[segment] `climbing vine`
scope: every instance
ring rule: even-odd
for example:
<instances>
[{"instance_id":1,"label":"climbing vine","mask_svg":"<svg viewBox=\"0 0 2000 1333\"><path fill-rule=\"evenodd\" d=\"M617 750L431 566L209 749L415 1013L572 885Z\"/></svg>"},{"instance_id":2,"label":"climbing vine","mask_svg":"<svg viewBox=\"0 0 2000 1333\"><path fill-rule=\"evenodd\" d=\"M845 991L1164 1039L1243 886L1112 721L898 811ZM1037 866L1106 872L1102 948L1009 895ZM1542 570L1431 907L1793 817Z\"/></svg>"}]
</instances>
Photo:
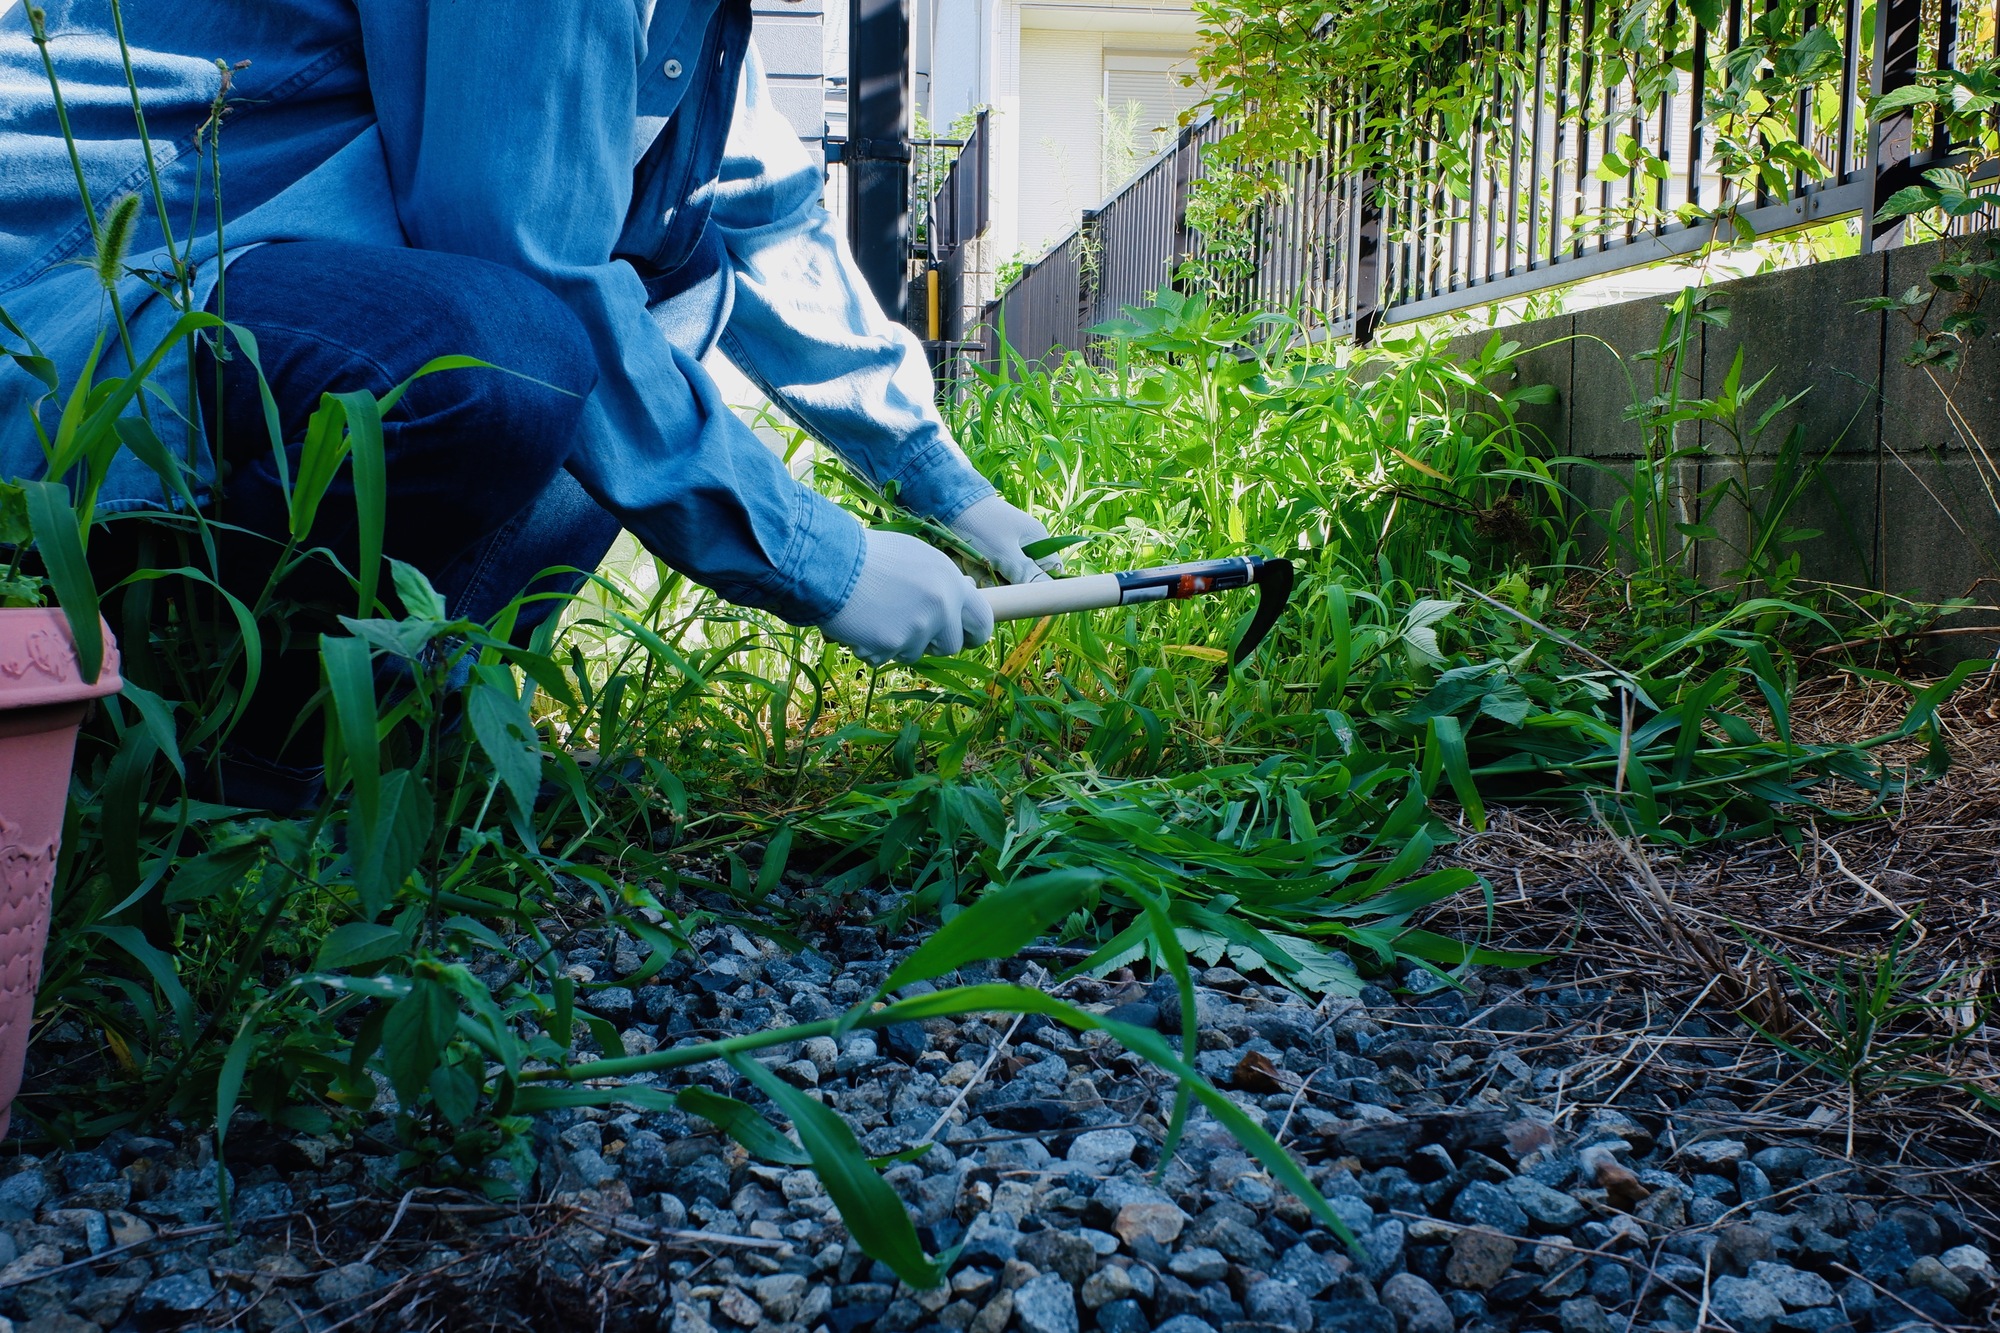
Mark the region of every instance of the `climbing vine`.
<instances>
[{"instance_id":1,"label":"climbing vine","mask_svg":"<svg viewBox=\"0 0 2000 1333\"><path fill-rule=\"evenodd\" d=\"M1571 154L1584 143L1595 177L1571 181L1583 228L1735 216L1743 202L1781 200L1838 172L1844 74L1852 57L1857 81L1866 88L1872 51L1873 5L1862 0L1784 0L1733 7L1719 0L1196 0L1203 40L1194 77L1208 92L1202 106L1230 127L1211 151L1197 201L1198 216L1211 227L1211 252L1223 251L1259 208L1286 193L1300 161L1319 159L1332 175L1365 173L1385 188L1412 188L1463 201L1474 195L1476 143L1495 153L1529 135L1537 120L1562 119ZM1670 119L1697 113L1704 174L1722 184L1696 204L1667 203L1667 191L1641 187L1689 168L1669 160L1656 132L1664 111ZM1969 90L1929 80L1929 106ZM1630 180L1632 190L1598 191L1595 184Z\"/></svg>"}]
</instances>

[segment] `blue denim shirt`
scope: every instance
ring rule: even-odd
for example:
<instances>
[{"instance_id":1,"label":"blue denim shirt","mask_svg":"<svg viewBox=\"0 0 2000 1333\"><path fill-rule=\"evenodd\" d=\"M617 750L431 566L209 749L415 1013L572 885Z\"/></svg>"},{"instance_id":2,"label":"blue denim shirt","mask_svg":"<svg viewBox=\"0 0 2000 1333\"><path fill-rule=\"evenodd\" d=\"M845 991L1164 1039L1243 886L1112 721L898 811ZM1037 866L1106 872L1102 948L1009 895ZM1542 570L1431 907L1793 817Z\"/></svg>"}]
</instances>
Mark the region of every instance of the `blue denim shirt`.
<instances>
[{"instance_id":1,"label":"blue denim shirt","mask_svg":"<svg viewBox=\"0 0 2000 1333\"><path fill-rule=\"evenodd\" d=\"M839 609L857 580L864 545L858 522L794 478L726 406L698 358L717 345L783 408L878 488L894 484L903 505L946 522L991 491L947 434L919 343L880 313L820 202L821 177L772 103L753 51L734 87L710 86L699 58L719 0L124 0L121 9L177 242L192 242L204 303L218 268L211 181L194 154L194 139L222 85L216 59L251 62L234 74L220 140L226 255L255 244L304 239L409 246L474 255L510 265L547 285L580 316L595 345L600 373L572 469L594 497L667 562L732 599L811 624ZM73 262L92 248L48 88L20 0L0 0L0 305L70 379L78 373L110 312L92 272ZM616 251L630 246L635 166L672 116L734 108L704 242L724 259L708 280L661 303ZM135 191L144 199L131 265L144 268L163 252L107 0L50 0L50 45L97 208ZM30 418L43 386L0 360L0 477L40 475L44 463ZM164 336L178 312L136 277L119 287L141 357ZM111 509L167 504L159 478L129 455L116 462L103 494ZM185 356L178 349L157 375L163 397L191 416ZM214 473L198 431L162 430L171 442L194 435L192 464L205 483ZM326 300L339 301L340 274L328 273ZM124 363L114 344L103 360L113 372Z\"/></svg>"}]
</instances>

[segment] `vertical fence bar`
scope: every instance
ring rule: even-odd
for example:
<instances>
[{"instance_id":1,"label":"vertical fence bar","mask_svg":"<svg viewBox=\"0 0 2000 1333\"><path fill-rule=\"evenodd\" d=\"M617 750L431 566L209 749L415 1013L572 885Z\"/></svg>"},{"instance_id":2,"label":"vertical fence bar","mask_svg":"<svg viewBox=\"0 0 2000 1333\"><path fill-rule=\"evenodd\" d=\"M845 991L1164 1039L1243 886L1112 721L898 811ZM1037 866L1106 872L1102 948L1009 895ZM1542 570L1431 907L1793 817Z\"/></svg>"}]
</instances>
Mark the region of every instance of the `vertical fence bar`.
<instances>
[{"instance_id":1,"label":"vertical fence bar","mask_svg":"<svg viewBox=\"0 0 2000 1333\"><path fill-rule=\"evenodd\" d=\"M1383 295L1383 222L1381 193L1371 170L1355 172L1354 186L1355 214L1353 262L1351 268L1353 287L1354 337L1359 345L1371 343L1380 320ZM1367 135L1370 108L1363 102L1357 107L1355 136L1358 141ZM1356 160L1367 161L1365 152L1359 152Z\"/></svg>"},{"instance_id":2,"label":"vertical fence bar","mask_svg":"<svg viewBox=\"0 0 2000 1333\"><path fill-rule=\"evenodd\" d=\"M1654 206L1657 216L1664 213L1667 207L1669 182L1671 177L1672 149L1673 97L1670 91L1661 96L1658 153L1667 166L1664 173L1654 181ZM1676 15L1676 6L1670 1L1665 12L1665 30L1672 30ZM1675 75L1673 87L1677 89L1679 78Z\"/></svg>"},{"instance_id":3,"label":"vertical fence bar","mask_svg":"<svg viewBox=\"0 0 2000 1333\"><path fill-rule=\"evenodd\" d=\"M1610 246L1612 225L1611 220L1614 198L1614 182L1603 165L1611 155L1614 145L1615 127L1615 90L1608 85L1603 92L1603 123L1600 133L1599 172L1601 176L1599 192L1602 220L1598 228L1597 249L1601 252Z\"/></svg>"},{"instance_id":4,"label":"vertical fence bar","mask_svg":"<svg viewBox=\"0 0 2000 1333\"><path fill-rule=\"evenodd\" d=\"M1694 26L1690 99L1689 160L1687 168L1687 187L1689 204L1698 209L1703 206L1703 170L1706 153L1702 134L1708 65L1708 53L1711 36L1705 27L1697 22ZM1859 0L1847 0L1852 5Z\"/></svg>"},{"instance_id":5,"label":"vertical fence bar","mask_svg":"<svg viewBox=\"0 0 2000 1333\"><path fill-rule=\"evenodd\" d=\"M1403 299L1422 299L1432 293L1436 266L1436 244L1437 240L1436 209L1432 196L1434 188L1434 148L1429 135L1421 139L1418 156L1419 168L1412 181L1411 198L1411 221L1414 239L1412 248L1413 268L1407 294Z\"/></svg>"},{"instance_id":6,"label":"vertical fence bar","mask_svg":"<svg viewBox=\"0 0 2000 1333\"><path fill-rule=\"evenodd\" d=\"M1547 253L1549 265L1558 264L1563 247L1564 187L1565 145L1568 133L1568 81L1570 34L1570 0L1560 0L1555 40L1556 48L1555 92L1550 160L1550 217Z\"/></svg>"},{"instance_id":7,"label":"vertical fence bar","mask_svg":"<svg viewBox=\"0 0 2000 1333\"><path fill-rule=\"evenodd\" d=\"M1511 227L1506 221L1501 190L1502 160L1497 155L1491 162L1489 192L1487 276L1491 280L1497 272L1504 275L1508 266ZM1498 154L1498 137L1504 133L1508 159L1512 158L1517 140L1514 121L1508 115L1508 96L1510 88L1518 88L1518 80L1513 77L1510 57L1496 63L1489 139ZM1506 22L1506 0L1500 0L1499 9L1503 55L1511 55L1515 48L1511 43L1511 25ZM1508 167L1505 202L1510 206L1514 193L1511 161Z\"/></svg>"},{"instance_id":8,"label":"vertical fence bar","mask_svg":"<svg viewBox=\"0 0 2000 1333\"><path fill-rule=\"evenodd\" d=\"M1914 115L1906 108L1870 125L1868 170L1874 181L1871 212L1862 229L1864 252L1901 243L1904 228L1901 218L1880 224L1875 218L1892 193L1917 178L1912 159L1914 144ZM1918 68L1921 0L1877 0L1873 93L1878 97L1913 83Z\"/></svg>"},{"instance_id":9,"label":"vertical fence bar","mask_svg":"<svg viewBox=\"0 0 2000 1333\"><path fill-rule=\"evenodd\" d=\"M1521 124L1522 100L1522 84L1516 71L1513 83L1511 132L1509 136L1508 221L1503 270L1510 277L1516 272L1514 257L1519 226L1520 184L1520 151L1523 135ZM1521 9L1516 13L1515 34L1515 50L1518 55L1526 55L1526 0L1522 0Z\"/></svg>"},{"instance_id":10,"label":"vertical fence bar","mask_svg":"<svg viewBox=\"0 0 2000 1333\"><path fill-rule=\"evenodd\" d=\"M1546 101L1546 69L1548 0L1537 0L1534 74L1532 99L1533 107L1533 128L1530 143L1530 179L1528 195L1529 222L1524 242L1527 270L1535 269L1541 231L1542 205L1541 197L1544 108Z\"/></svg>"},{"instance_id":11,"label":"vertical fence bar","mask_svg":"<svg viewBox=\"0 0 2000 1333\"><path fill-rule=\"evenodd\" d=\"M1460 248L1462 224L1459 214L1456 194L1445 184L1441 184L1441 202L1445 216L1445 266L1442 285L1444 290L1455 290L1459 287L1460 267Z\"/></svg>"},{"instance_id":12,"label":"vertical fence bar","mask_svg":"<svg viewBox=\"0 0 2000 1333\"><path fill-rule=\"evenodd\" d=\"M1795 131L1801 146L1812 148L1814 118L1811 86L1805 86L1797 93ZM1816 0L1808 0L1804 12L1804 30L1810 32L1818 23L1819 7ZM1792 186L1795 197L1802 197L1809 185L1809 179L1802 169L1794 169ZM1945 0L1946 8L1950 8L1950 0Z\"/></svg>"},{"instance_id":13,"label":"vertical fence bar","mask_svg":"<svg viewBox=\"0 0 2000 1333\"><path fill-rule=\"evenodd\" d=\"M1579 61L1576 184L1577 217L1572 227L1573 237L1572 255L1580 258L1585 251L1586 229L1582 224L1587 212L1587 195L1590 177L1589 153L1590 143L1589 110L1593 102L1594 58L1595 0L1583 0L1581 16L1582 26L1582 44Z\"/></svg>"},{"instance_id":14,"label":"vertical fence bar","mask_svg":"<svg viewBox=\"0 0 2000 1333\"><path fill-rule=\"evenodd\" d=\"M1860 20L1861 0L1841 0L1843 7L1843 31L1842 35L1843 67L1837 135L1837 158L1836 183L1846 183L1856 174L1856 136L1855 113L1859 97L1861 54Z\"/></svg>"}]
</instances>

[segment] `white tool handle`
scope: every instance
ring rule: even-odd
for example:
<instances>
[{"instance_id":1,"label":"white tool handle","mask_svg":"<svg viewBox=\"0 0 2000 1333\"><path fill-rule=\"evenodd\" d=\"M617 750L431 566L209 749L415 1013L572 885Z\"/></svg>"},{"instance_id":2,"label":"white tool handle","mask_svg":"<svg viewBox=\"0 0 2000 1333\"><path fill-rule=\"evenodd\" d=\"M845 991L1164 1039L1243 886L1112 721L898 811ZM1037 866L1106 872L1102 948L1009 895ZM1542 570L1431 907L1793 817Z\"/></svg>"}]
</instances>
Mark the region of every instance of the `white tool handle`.
<instances>
[{"instance_id":1,"label":"white tool handle","mask_svg":"<svg viewBox=\"0 0 2000 1333\"><path fill-rule=\"evenodd\" d=\"M1122 591L1117 575L1107 573L983 588L979 590L988 601L996 621L1031 619L1078 611L1114 607L1121 604Z\"/></svg>"}]
</instances>

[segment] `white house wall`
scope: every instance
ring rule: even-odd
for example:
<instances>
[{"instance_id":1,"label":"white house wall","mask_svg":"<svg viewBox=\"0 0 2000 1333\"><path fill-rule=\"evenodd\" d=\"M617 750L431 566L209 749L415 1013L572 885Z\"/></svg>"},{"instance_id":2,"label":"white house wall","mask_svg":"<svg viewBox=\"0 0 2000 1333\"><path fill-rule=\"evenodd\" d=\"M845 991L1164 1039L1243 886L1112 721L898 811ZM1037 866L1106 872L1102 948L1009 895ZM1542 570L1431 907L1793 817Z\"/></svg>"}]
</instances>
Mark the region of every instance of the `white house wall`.
<instances>
[{"instance_id":1,"label":"white house wall","mask_svg":"<svg viewBox=\"0 0 2000 1333\"><path fill-rule=\"evenodd\" d=\"M1128 57L1154 55L1185 60L1197 44L1195 16L1186 8L1150 4L1074 3L1070 0L998 0L986 32L994 49L987 65L995 132L991 254L998 258L1032 257L1074 227L1082 210L1094 205L1105 195L1103 106L1107 64L1131 63Z\"/></svg>"},{"instance_id":2,"label":"white house wall","mask_svg":"<svg viewBox=\"0 0 2000 1333\"><path fill-rule=\"evenodd\" d=\"M1028 251L1038 250L1073 226L1080 210L1095 203L1100 195L1102 36L1096 32L1025 28L1021 34L1021 100L1020 125L1021 183L1019 226L1021 242Z\"/></svg>"},{"instance_id":3,"label":"white house wall","mask_svg":"<svg viewBox=\"0 0 2000 1333\"><path fill-rule=\"evenodd\" d=\"M919 44L916 55L919 74L920 106L932 124L940 133L958 117L982 105L988 40L988 0L913 0L914 12L927 17L927 22L919 25Z\"/></svg>"}]
</instances>

